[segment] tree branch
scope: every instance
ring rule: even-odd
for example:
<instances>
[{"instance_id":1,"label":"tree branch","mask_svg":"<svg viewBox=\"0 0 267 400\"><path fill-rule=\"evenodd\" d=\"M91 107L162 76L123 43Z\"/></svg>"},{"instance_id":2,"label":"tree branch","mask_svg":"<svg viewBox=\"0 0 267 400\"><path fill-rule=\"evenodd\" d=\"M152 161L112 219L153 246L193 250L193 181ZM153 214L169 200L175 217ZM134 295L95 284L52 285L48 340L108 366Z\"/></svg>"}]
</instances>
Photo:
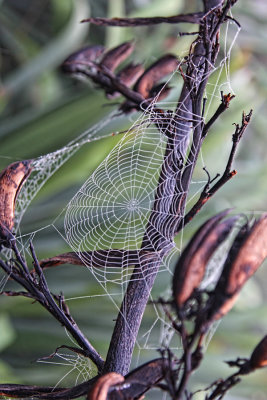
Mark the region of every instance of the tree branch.
<instances>
[{"instance_id":1,"label":"tree branch","mask_svg":"<svg viewBox=\"0 0 267 400\"><path fill-rule=\"evenodd\" d=\"M231 170L234 157L236 153L238 144L243 135L245 130L249 124L252 114L252 109L247 115L243 113L241 128L237 123L235 132L233 135L231 152L230 153L225 170L221 178L210 188L211 183L210 178L204 188L198 200L192 208L188 212L185 216L184 219L177 229L176 234L187 224L188 224L214 194L231 179L237 174L236 170Z\"/></svg>"},{"instance_id":2,"label":"tree branch","mask_svg":"<svg viewBox=\"0 0 267 400\"><path fill-rule=\"evenodd\" d=\"M31 243L30 248L34 262L34 266L35 274L31 274L25 261L20 254L18 250L15 242L12 243L12 248L16 256L16 261L17 267L8 264L1 260L0 261L0 266L9 276L23 287L25 288L28 294L27 296L38 302L64 326L81 347L89 358L93 361L99 370L101 370L104 363L101 357L91 344L85 337L74 320L70 315L64 301L64 298L52 295L49 289L44 275L37 258L32 244ZM5 294L14 296L14 292L2 292ZM26 296L25 292L17 292L16 296L20 294ZM55 299L59 300L57 305Z\"/></svg>"},{"instance_id":3,"label":"tree branch","mask_svg":"<svg viewBox=\"0 0 267 400\"><path fill-rule=\"evenodd\" d=\"M156 191L153 208L145 232L142 245L142 249L155 251L155 258L138 267L138 272L134 270L126 291L124 298L114 329L104 369L105 372L115 371L123 375L128 372L138 331L151 289L162 261L162 257L171 250L175 229L179 223L183 209L185 205L186 195L193 171L191 164L182 174L180 159L185 156L191 126L192 114L194 118L194 135L193 144L197 149L193 165L195 165L201 144L202 126L201 109L204 90L218 53L218 37L213 41L209 40L218 21L221 25L225 18L221 18L221 0L209 2L212 9L206 10L211 12L205 17L205 23L201 25L194 52L190 55L184 85L180 97L175 116L170 116L169 130L166 151ZM156 222L165 227L164 236L155 231ZM180 180L182 176L184 188L180 188ZM181 120L189 121L181 123ZM173 210L177 210L176 214Z\"/></svg>"},{"instance_id":4,"label":"tree branch","mask_svg":"<svg viewBox=\"0 0 267 400\"><path fill-rule=\"evenodd\" d=\"M172 24L183 23L188 23L199 24L205 13L200 13L182 14L174 16L166 17L137 18L95 18L90 18L82 20L81 23L88 22L97 25L108 26L131 27L142 26L146 26L164 23Z\"/></svg>"}]
</instances>

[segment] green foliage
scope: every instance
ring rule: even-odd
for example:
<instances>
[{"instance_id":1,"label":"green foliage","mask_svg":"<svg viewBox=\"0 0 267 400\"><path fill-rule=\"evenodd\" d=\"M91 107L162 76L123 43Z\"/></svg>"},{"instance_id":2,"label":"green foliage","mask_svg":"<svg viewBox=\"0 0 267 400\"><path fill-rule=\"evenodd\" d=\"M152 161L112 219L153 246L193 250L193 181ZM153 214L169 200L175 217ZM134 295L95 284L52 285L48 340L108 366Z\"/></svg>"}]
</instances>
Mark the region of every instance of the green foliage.
<instances>
[{"instance_id":1,"label":"green foliage","mask_svg":"<svg viewBox=\"0 0 267 400\"><path fill-rule=\"evenodd\" d=\"M113 45L128 39L135 38L136 42L135 60L151 62L166 51L180 54L185 51L192 38L185 37L167 41L168 37L175 38L179 30L194 31L195 27L184 25L134 29L130 28L98 28L79 24L80 20L89 16L118 15L138 16L167 15L189 12L196 8L194 3L175 0L165 2L157 0L145 1L114 0L96 2L87 0L7 1L0 2L0 61L1 75L0 98L1 123L0 130L0 168L16 160L35 157L58 149L105 116L111 107L101 107L107 101L100 92L89 86L71 81L60 72L58 66L67 55L84 43L99 43ZM239 211L252 213L266 209L266 107L267 87L266 68L267 60L266 47L267 33L264 0L250 1L244 0L237 3L235 15L243 27L230 63L231 82L236 95L230 108L212 130L211 134L204 146L203 157L207 168L212 176L223 171L234 128L231 123L240 122L242 110L254 109L253 121L246 134L235 164L238 174L208 205L184 233L186 239L208 215L227 207L234 207ZM0 298L0 348L3 360L0 365L1 381L46 384L57 383L72 367L29 363L36 358L52 353L58 345L66 342L67 338L56 323L28 300ZM222 360L237 356L248 356L252 348L264 333L264 319L266 315L266 272L261 271L254 281L251 290L258 292L258 296L251 296L247 305L245 292L235 310L226 317L212 343L201 374L195 377L195 382L205 384L210 378ZM114 137L86 145L55 174L40 193L25 217L23 225L26 232L31 232L51 223L61 211L78 188L110 151L118 139ZM96 338L94 344L104 355L113 324L112 317L116 317L116 308L107 301L88 298L71 302L71 310L90 338ZM68 297L91 295L96 291L95 282L88 280L88 274L81 267L49 272L50 283L58 290L62 289ZM42 232L36 243L37 256L46 257L66 251L68 246L49 229ZM255 378L251 378L233 392L241 394L247 400L255 389L264 392L264 375L260 379L255 373ZM200 164L196 171L196 180L206 180L206 175ZM78 373L76 369L62 384L71 384ZM112 126L112 129L125 129L128 123L125 118L120 126ZM163 278L158 288L167 284Z\"/></svg>"}]
</instances>

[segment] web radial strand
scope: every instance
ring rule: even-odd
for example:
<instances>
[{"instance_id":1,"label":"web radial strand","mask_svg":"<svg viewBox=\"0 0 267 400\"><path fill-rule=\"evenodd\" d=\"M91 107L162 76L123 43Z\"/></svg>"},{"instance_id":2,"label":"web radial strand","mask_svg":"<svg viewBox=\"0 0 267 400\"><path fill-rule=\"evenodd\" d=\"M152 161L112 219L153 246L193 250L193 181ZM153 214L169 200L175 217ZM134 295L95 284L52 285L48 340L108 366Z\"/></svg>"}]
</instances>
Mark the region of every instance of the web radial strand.
<instances>
[{"instance_id":1,"label":"web radial strand","mask_svg":"<svg viewBox=\"0 0 267 400\"><path fill-rule=\"evenodd\" d=\"M96 136L115 116L116 112L113 112L105 118L99 123L91 127L76 138L60 149L34 159L32 163L32 172L31 174L24 184L20 192L16 201L15 227L15 231L17 232L22 218L29 205L38 192L51 176L71 157L84 145L89 142L103 138L105 136Z\"/></svg>"}]
</instances>

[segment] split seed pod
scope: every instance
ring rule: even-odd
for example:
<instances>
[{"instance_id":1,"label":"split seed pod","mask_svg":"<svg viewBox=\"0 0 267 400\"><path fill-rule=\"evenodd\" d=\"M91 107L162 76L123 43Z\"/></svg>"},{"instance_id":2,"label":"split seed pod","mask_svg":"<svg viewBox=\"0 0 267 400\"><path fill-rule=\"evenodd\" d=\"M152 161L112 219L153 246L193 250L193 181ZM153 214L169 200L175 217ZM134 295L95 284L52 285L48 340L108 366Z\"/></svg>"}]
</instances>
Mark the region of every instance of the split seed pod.
<instances>
[{"instance_id":1,"label":"split seed pod","mask_svg":"<svg viewBox=\"0 0 267 400\"><path fill-rule=\"evenodd\" d=\"M230 250L228 256L217 284L214 290L214 297L210 303L208 316L207 318L209 322L219 319L230 311L240 291L246 282L257 270L267 256L267 214L265 214L250 227L246 223L241 229L236 237Z\"/></svg>"},{"instance_id":2,"label":"split seed pod","mask_svg":"<svg viewBox=\"0 0 267 400\"><path fill-rule=\"evenodd\" d=\"M74 73L81 72L86 69L88 68L88 64L90 64L90 62L94 62L98 60L99 58L103 53L105 49L103 46L99 45L90 45L92 46L87 46L73 53L68 57L65 59L61 66L62 71L68 73Z\"/></svg>"},{"instance_id":3,"label":"split seed pod","mask_svg":"<svg viewBox=\"0 0 267 400\"><path fill-rule=\"evenodd\" d=\"M31 165L33 160L26 160L17 162L11 164L2 171L0 175L0 244L5 244L3 245L8 246L8 241L13 238L12 231L14 227L15 207L15 202L23 184L30 174L32 170Z\"/></svg>"},{"instance_id":4,"label":"split seed pod","mask_svg":"<svg viewBox=\"0 0 267 400\"><path fill-rule=\"evenodd\" d=\"M127 58L128 58L133 51L134 49L134 43L132 42L125 42L118 46L107 51L103 56L100 62L100 65L103 66L108 69L112 72L114 72L117 67Z\"/></svg>"},{"instance_id":5,"label":"split seed pod","mask_svg":"<svg viewBox=\"0 0 267 400\"><path fill-rule=\"evenodd\" d=\"M225 219L227 220L221 221L228 214L229 210L227 210L211 218L200 227L188 244L182 253L176 265L173 278L173 296L175 304L178 309L182 308L187 300L191 297L195 289L197 289L204 277L207 263L214 252L223 241L225 240L232 229L236 221L236 217Z\"/></svg>"},{"instance_id":6,"label":"split seed pod","mask_svg":"<svg viewBox=\"0 0 267 400\"><path fill-rule=\"evenodd\" d=\"M258 344L253 351L249 362L252 369L256 369L260 368L265 367L267 366L267 334Z\"/></svg>"},{"instance_id":7,"label":"split seed pod","mask_svg":"<svg viewBox=\"0 0 267 400\"><path fill-rule=\"evenodd\" d=\"M97 379L96 383L92 386L94 387L89 391L88 396L88 400L106 400L107 398L108 392L111 387L117 384L124 382L124 377L118 373L112 372L104 375Z\"/></svg>"},{"instance_id":8,"label":"split seed pod","mask_svg":"<svg viewBox=\"0 0 267 400\"><path fill-rule=\"evenodd\" d=\"M148 68L139 79L135 85L134 90L141 94L145 99L149 98L151 89L156 86L161 79L166 76L175 71L178 65L178 61L177 57L171 54L167 54L159 59Z\"/></svg>"}]
</instances>

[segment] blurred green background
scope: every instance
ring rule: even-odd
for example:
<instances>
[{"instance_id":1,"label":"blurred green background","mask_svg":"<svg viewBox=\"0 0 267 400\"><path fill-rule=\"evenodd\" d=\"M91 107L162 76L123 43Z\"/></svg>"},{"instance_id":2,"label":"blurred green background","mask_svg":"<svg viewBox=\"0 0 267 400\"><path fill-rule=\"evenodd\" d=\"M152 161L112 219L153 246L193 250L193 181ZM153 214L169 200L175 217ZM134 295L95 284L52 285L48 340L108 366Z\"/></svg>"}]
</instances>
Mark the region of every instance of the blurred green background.
<instances>
[{"instance_id":1,"label":"blurred green background","mask_svg":"<svg viewBox=\"0 0 267 400\"><path fill-rule=\"evenodd\" d=\"M61 73L59 65L70 53L85 44L100 43L110 47L133 38L137 41L133 59L148 65L167 51L180 55L185 55L192 37L177 38L179 31L194 31L197 27L190 25L162 25L146 28L112 28L98 27L78 23L81 19L91 16L165 16L200 10L201 1L155 0L0 0L0 165L1 169L15 160L34 158L60 148L92 125L99 122L117 106L111 105L101 91L86 83L75 81ZM266 210L266 170L267 50L267 6L265 0L239 0L232 13L243 27L229 58L230 81L236 96L227 112L220 118L203 147L203 159L212 176L222 171L230 148L234 122L240 122L242 111L254 110L253 119L241 144L234 166L239 174L221 190L184 232L184 243L206 217L229 206L248 215L257 215ZM26 299L1 297L0 302L0 382L54 385L64 377L60 384L68 386L87 378L89 370L87 362L83 361L58 359L53 361L66 365L36 363L37 358L52 353L56 347L69 341L63 329L38 306ZM83 146L48 182L36 197L22 221L22 233L37 231L34 243L40 259L69 250L64 241L50 225L82 184L118 141L118 137L110 137ZM266 332L267 273L263 266L246 287L233 311L224 319L211 342L203 366L193 379L192 389L203 388L216 379L231 373L222 360L249 356L252 349ZM104 358L117 311L108 300L88 297L70 302L71 312ZM83 268L62 267L47 273L52 292L63 290L67 298L99 295L99 288ZM264 370L252 375L227 395L225 399L267 399L266 374ZM122 119L109 126L110 131L130 127L134 115ZM155 290L160 294L169 284L170 276L162 274ZM194 181L206 180L201 164L195 174ZM148 307L144 328L151 325L154 315ZM146 359L157 355L156 351L141 356ZM215 109L220 102L216 97L210 109ZM62 220L59 218L57 228L62 229ZM234 36L230 31L228 47ZM222 86L221 90L230 90Z\"/></svg>"}]
</instances>

